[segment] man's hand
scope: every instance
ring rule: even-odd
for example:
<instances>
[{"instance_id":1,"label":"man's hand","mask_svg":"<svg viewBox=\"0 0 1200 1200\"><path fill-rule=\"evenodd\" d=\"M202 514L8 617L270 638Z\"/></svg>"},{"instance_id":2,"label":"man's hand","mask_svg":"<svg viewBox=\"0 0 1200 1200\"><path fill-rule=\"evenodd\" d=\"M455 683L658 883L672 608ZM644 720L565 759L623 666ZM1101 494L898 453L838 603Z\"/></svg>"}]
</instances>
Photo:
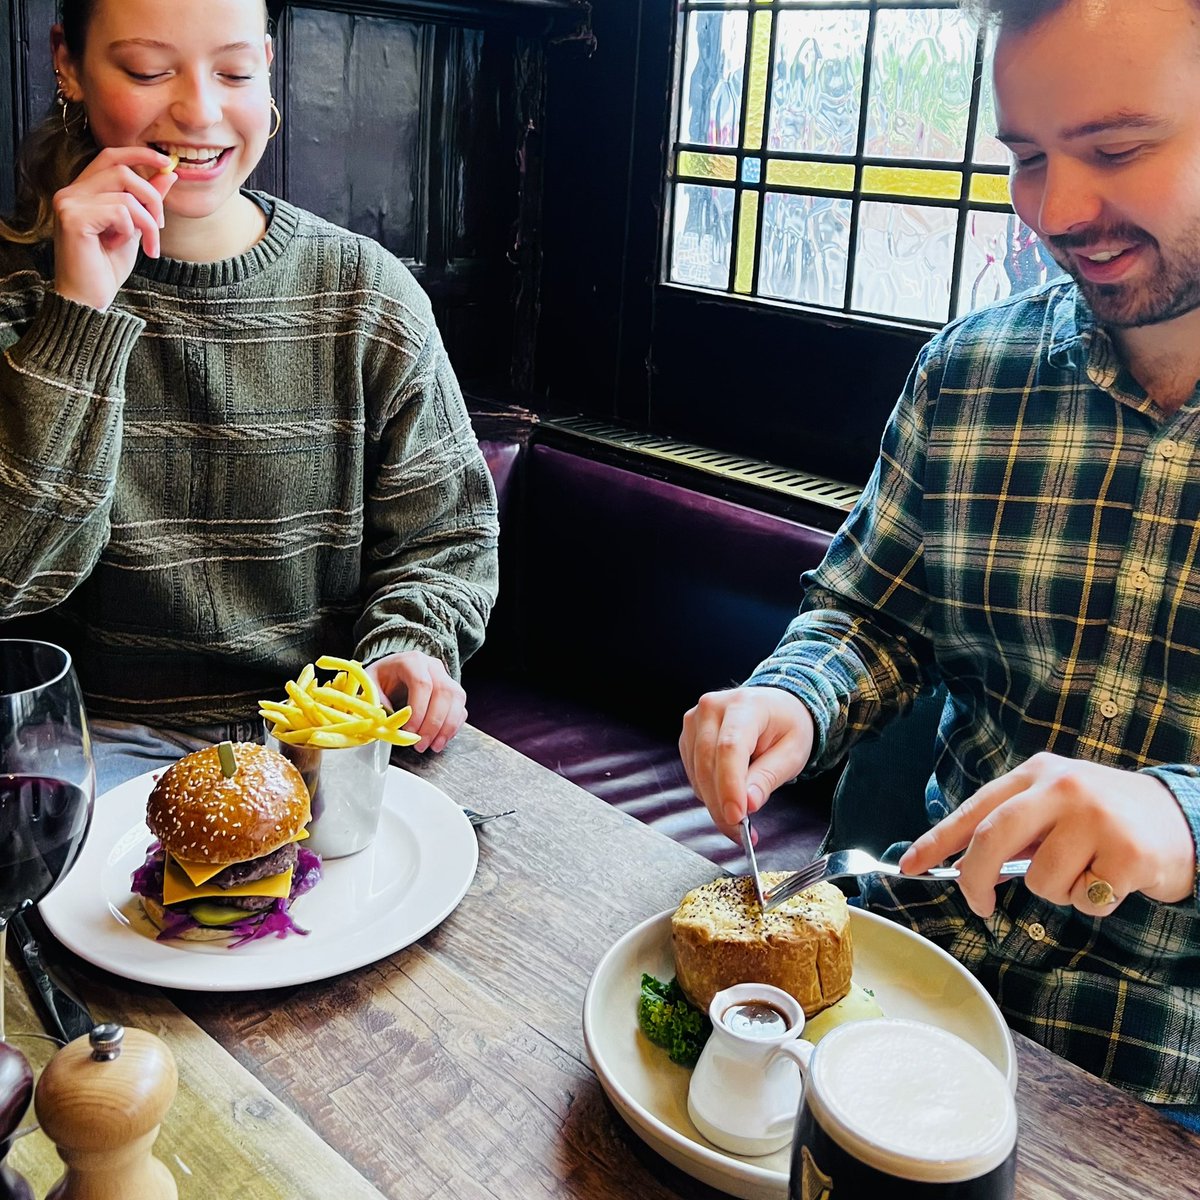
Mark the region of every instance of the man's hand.
<instances>
[{"instance_id":1,"label":"man's hand","mask_svg":"<svg viewBox=\"0 0 1200 1200\"><path fill-rule=\"evenodd\" d=\"M796 776L806 765L811 754L814 733L812 718L807 708L791 694L775 687L744 687L727 691L706 693L685 716L679 746L683 765L693 789L707 807L715 824L730 839L738 842L737 826L746 813L757 811L779 785Z\"/></svg>"},{"instance_id":2,"label":"man's hand","mask_svg":"<svg viewBox=\"0 0 1200 1200\"><path fill-rule=\"evenodd\" d=\"M1108 916L1128 893L1138 891L1161 902L1181 902L1193 893L1197 854L1190 828L1177 801L1160 781L1147 775L1041 752L981 789L911 846L899 862L904 873L920 873L964 848L959 883L971 909L982 918L993 914L1000 864L1015 857L1033 859L1025 880L1031 891L1056 905L1072 905L1087 916ZM1097 906L1087 898L1088 884L1098 878L1110 883L1117 897L1109 905Z\"/></svg>"},{"instance_id":3,"label":"man's hand","mask_svg":"<svg viewBox=\"0 0 1200 1200\"><path fill-rule=\"evenodd\" d=\"M451 677L441 661L419 651L406 651L390 655L371 663L366 669L385 697L396 707L411 706L412 715L404 727L406 731L419 735L420 740L412 747L421 753L430 748L439 753L455 735L466 719L466 694L461 685Z\"/></svg>"}]
</instances>

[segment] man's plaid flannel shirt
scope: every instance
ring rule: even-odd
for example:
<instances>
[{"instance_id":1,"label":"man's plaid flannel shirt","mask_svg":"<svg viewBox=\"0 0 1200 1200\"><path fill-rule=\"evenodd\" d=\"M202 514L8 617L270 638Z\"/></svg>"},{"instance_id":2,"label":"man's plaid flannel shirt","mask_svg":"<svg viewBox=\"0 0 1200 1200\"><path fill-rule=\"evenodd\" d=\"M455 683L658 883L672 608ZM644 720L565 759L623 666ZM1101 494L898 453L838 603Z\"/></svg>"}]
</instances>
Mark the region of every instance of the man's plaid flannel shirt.
<instances>
[{"instance_id":1,"label":"man's plaid flannel shirt","mask_svg":"<svg viewBox=\"0 0 1200 1200\"><path fill-rule=\"evenodd\" d=\"M883 438L880 460L865 492L818 569L805 577L805 602L780 644L747 682L790 690L813 712L817 735L810 772L835 764L855 740L907 708L918 691L941 678L950 690L925 806L933 823L987 782L1042 750L1154 775L1173 792L1200 841L1200 394L1169 417L1154 408L1070 283L1062 280L951 324L922 350ZM987 921L973 916L955 887L873 878L864 889L869 906L922 932L962 961L994 995L1011 1024L1054 1051L1152 1102L1200 1104L1200 913L1198 897L1170 906L1132 894L1106 919L1094 919L1041 901L1018 880L1000 886L998 909Z\"/></svg>"}]
</instances>

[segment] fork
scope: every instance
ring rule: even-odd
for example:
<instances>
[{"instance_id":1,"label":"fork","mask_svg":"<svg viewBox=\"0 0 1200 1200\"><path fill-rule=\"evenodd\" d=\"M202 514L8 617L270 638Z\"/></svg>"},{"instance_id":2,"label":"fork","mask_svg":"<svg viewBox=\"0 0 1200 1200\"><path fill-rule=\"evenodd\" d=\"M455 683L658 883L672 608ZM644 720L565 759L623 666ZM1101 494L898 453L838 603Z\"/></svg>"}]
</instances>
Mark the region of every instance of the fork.
<instances>
[{"instance_id":1,"label":"fork","mask_svg":"<svg viewBox=\"0 0 1200 1200\"><path fill-rule=\"evenodd\" d=\"M514 814L516 810L509 810L488 814L481 814L471 809L464 806L460 806L464 814L467 818L472 826L477 828L482 825L499 818Z\"/></svg>"},{"instance_id":2,"label":"fork","mask_svg":"<svg viewBox=\"0 0 1200 1200\"><path fill-rule=\"evenodd\" d=\"M765 892L764 896L763 911L767 911L798 893L820 882L843 877L877 873L893 876L902 875L898 866L880 861L864 850L850 849L824 854ZM1021 877L1028 871L1031 859L1003 862L1000 871L1000 878ZM961 872L955 867L937 867L919 875L906 876L906 878L943 880L957 878Z\"/></svg>"}]
</instances>

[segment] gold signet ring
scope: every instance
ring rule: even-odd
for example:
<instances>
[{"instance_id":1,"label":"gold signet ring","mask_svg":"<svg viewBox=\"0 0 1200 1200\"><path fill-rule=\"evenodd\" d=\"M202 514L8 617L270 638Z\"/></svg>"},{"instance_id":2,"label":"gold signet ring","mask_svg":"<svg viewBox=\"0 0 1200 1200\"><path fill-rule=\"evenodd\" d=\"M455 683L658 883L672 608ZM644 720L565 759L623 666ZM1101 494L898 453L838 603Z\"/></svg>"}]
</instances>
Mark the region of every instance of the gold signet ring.
<instances>
[{"instance_id":1,"label":"gold signet ring","mask_svg":"<svg viewBox=\"0 0 1200 1200\"><path fill-rule=\"evenodd\" d=\"M1087 888L1087 898L1095 907L1105 907L1112 904L1116 899L1116 894L1111 884L1101 878L1093 878Z\"/></svg>"}]
</instances>

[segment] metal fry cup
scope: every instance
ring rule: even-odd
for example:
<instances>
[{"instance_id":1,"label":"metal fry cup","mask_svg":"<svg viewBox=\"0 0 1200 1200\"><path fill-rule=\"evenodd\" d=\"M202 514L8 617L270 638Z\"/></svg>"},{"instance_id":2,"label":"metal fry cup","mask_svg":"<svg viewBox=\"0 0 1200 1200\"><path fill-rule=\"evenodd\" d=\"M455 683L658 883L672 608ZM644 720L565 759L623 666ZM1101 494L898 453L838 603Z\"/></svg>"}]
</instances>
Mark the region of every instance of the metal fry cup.
<instances>
[{"instance_id":1,"label":"metal fry cup","mask_svg":"<svg viewBox=\"0 0 1200 1200\"><path fill-rule=\"evenodd\" d=\"M301 773L310 795L312 815L305 847L327 859L343 857L359 852L371 844L377 834L391 746L387 742L377 740L353 747L330 749L287 744L268 734L267 744L292 762Z\"/></svg>"}]
</instances>

